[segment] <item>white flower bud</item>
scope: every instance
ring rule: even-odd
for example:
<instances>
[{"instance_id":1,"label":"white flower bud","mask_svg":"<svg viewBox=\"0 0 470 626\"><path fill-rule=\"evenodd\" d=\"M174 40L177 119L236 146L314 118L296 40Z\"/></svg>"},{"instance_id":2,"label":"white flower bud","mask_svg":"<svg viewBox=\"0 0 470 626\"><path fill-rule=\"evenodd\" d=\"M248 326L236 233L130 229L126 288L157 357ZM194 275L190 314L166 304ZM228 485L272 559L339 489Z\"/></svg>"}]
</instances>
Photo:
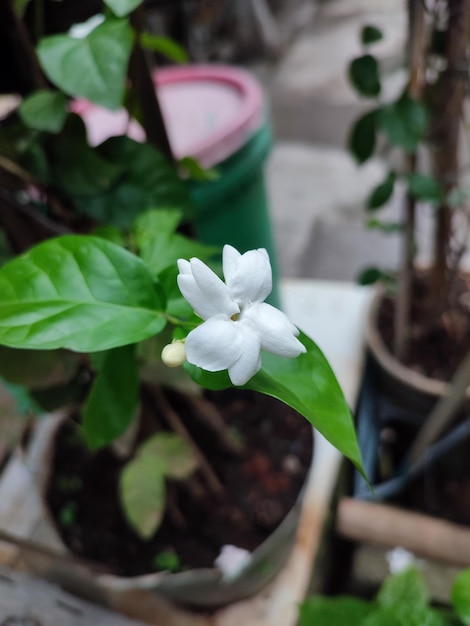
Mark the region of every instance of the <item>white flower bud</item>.
<instances>
[{"instance_id":1,"label":"white flower bud","mask_svg":"<svg viewBox=\"0 0 470 626\"><path fill-rule=\"evenodd\" d=\"M165 346L162 351L161 356L163 363L169 367L177 367L182 365L186 360L186 353L184 344L184 340L176 340L171 343Z\"/></svg>"}]
</instances>

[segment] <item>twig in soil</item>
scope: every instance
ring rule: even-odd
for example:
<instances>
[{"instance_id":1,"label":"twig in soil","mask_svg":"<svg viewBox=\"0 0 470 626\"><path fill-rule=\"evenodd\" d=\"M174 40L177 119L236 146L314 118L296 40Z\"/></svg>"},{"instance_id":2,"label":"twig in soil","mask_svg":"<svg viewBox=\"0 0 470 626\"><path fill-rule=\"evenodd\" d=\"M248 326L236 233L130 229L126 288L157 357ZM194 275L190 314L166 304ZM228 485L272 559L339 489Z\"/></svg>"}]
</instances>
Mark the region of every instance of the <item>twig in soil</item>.
<instances>
[{"instance_id":1,"label":"twig in soil","mask_svg":"<svg viewBox=\"0 0 470 626\"><path fill-rule=\"evenodd\" d=\"M207 480L207 484L211 491L218 496L224 493L224 488L205 456L197 445L180 419L177 413L173 409L162 391L160 387L149 387L152 393L168 423L176 433L186 440L190 446L199 462L201 471Z\"/></svg>"},{"instance_id":2,"label":"twig in soil","mask_svg":"<svg viewBox=\"0 0 470 626\"><path fill-rule=\"evenodd\" d=\"M456 412L464 402L467 389L470 384L470 351L460 365L449 387L447 392L436 405L425 422L418 434L410 450L409 455L410 461L414 463L420 460L426 452L428 446L435 442L440 435L453 420Z\"/></svg>"},{"instance_id":3,"label":"twig in soil","mask_svg":"<svg viewBox=\"0 0 470 626\"><path fill-rule=\"evenodd\" d=\"M229 452L239 456L244 452L245 447L241 441L235 437L225 422L218 408L211 402L202 396L193 395L187 394L185 399L193 411L196 418L197 418L215 433L221 446Z\"/></svg>"}]
</instances>

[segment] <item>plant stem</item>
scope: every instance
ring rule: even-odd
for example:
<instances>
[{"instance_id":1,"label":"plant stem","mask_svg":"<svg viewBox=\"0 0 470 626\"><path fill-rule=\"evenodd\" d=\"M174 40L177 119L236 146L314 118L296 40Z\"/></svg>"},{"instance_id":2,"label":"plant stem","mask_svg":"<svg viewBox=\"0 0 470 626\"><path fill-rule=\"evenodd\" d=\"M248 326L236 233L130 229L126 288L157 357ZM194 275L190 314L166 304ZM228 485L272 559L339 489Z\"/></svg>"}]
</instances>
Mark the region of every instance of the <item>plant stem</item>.
<instances>
[{"instance_id":1,"label":"plant stem","mask_svg":"<svg viewBox=\"0 0 470 626\"><path fill-rule=\"evenodd\" d=\"M432 134L435 174L442 187L444 200L437 212L434 246L434 263L432 268L430 312L438 310L439 302L448 295L448 269L450 245L452 234L452 224L453 210L445 199L458 182L459 162L459 144L460 124L468 80L467 73L462 74L462 67L467 65L467 42L470 29L470 0L449 0L448 9L447 48L445 52L446 68L441 74L435 88L435 97L433 101L433 123Z\"/></svg>"},{"instance_id":2,"label":"plant stem","mask_svg":"<svg viewBox=\"0 0 470 626\"><path fill-rule=\"evenodd\" d=\"M25 25L16 11L13 0L1 0L0 5L0 53L3 59L8 61L4 68L12 68L9 72L12 84L7 87L13 92L17 91L22 95L27 95L37 89L46 87L47 83L43 75L36 57L35 52Z\"/></svg>"},{"instance_id":3,"label":"plant stem","mask_svg":"<svg viewBox=\"0 0 470 626\"><path fill-rule=\"evenodd\" d=\"M148 141L171 162L175 162L164 120L150 69L150 65L147 53L140 44L139 36L143 29L144 23L143 7L139 7L131 16L131 23L135 30L137 37L131 57L128 74L134 92L141 107L142 123Z\"/></svg>"},{"instance_id":4,"label":"plant stem","mask_svg":"<svg viewBox=\"0 0 470 626\"><path fill-rule=\"evenodd\" d=\"M180 419L177 413L173 409L164 394L161 388L154 386L149 387L149 388L164 416L171 428L187 442L193 451L199 462L201 471L206 479L208 486L215 495L219 496L224 492L224 488L210 464L203 453L194 441L186 428Z\"/></svg>"},{"instance_id":5,"label":"plant stem","mask_svg":"<svg viewBox=\"0 0 470 626\"><path fill-rule=\"evenodd\" d=\"M187 394L186 400L192 409L196 417L209 428L213 431L218 438L219 444L229 452L238 456L241 455L245 448L241 441L235 437L225 422L217 407L211 402L207 400L201 395Z\"/></svg>"},{"instance_id":6,"label":"plant stem","mask_svg":"<svg viewBox=\"0 0 470 626\"><path fill-rule=\"evenodd\" d=\"M414 267L415 243L415 216L416 202L408 190L406 198L406 204L404 224L403 257L396 303L394 326L394 351L396 358L402 361L406 358L411 317L411 309ZM425 8L422 3L416 0L408 0L409 36L410 48L408 52L410 74L408 88L410 94L414 99L419 100L422 94L424 63L426 55L426 40ZM417 163L417 156L415 152L407 158L407 172L412 173L416 171Z\"/></svg>"}]
</instances>

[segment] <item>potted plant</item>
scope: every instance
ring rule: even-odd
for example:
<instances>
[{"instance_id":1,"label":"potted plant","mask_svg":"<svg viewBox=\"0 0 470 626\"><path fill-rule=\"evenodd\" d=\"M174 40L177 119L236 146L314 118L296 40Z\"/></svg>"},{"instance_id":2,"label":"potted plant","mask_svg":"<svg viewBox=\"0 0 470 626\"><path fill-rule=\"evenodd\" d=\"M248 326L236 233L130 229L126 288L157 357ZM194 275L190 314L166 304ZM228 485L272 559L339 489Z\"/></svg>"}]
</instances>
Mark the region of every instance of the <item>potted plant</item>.
<instances>
[{"instance_id":1,"label":"potted plant","mask_svg":"<svg viewBox=\"0 0 470 626\"><path fill-rule=\"evenodd\" d=\"M419 569L415 566L409 566L402 570L394 573L385 579L375 597L371 599L351 595L313 596L307 599L300 607L300 626L326 625L334 623L350 623L358 626L372 624L379 626L387 624L407 625L412 624L452 624L456 626L460 624L467 624L470 606L468 592L470 579L468 569L461 572L454 581L448 606L435 607L431 604L429 592Z\"/></svg>"},{"instance_id":2,"label":"potted plant","mask_svg":"<svg viewBox=\"0 0 470 626\"><path fill-rule=\"evenodd\" d=\"M408 81L404 90L391 102L382 103L371 109L356 122L350 137L350 149L360 163L370 158L378 145L400 150L401 156L390 168L383 182L373 190L368 200L369 226L388 232L399 232L402 238L402 258L396 276L371 267L361 277L368 282L383 277L390 288L373 309L369 344L375 358L385 370L393 370L393 379L399 395L408 395L410 385L419 389L426 409L439 397L468 350L468 329L465 296L467 292L465 277L459 269L466 247L465 211L466 193L462 147L464 136L462 121L465 115L466 79L465 72L470 9L466 1L449 1L430 6L411 0L407 5L409 26L408 47ZM351 62L349 72L352 83L363 97L380 98L382 77L376 58L372 55L374 43L381 39L381 32L369 25L361 31L365 53ZM417 261L417 230L423 213L434 220L430 245L432 257L430 265L424 270ZM402 219L394 224L377 219L377 211L385 205L400 185L406 190Z\"/></svg>"},{"instance_id":3,"label":"potted plant","mask_svg":"<svg viewBox=\"0 0 470 626\"><path fill-rule=\"evenodd\" d=\"M181 511L182 504L202 500L217 510L223 486L208 457L212 452L222 460L230 454L245 461L245 470L270 480L270 489L287 491L293 506L302 482L298 454L309 455L310 428L297 441L298 449L278 448L278 463L287 458L285 469L275 467L263 456L243 458L245 426L258 400L222 399L228 413L238 412L238 430L220 414L221 408L200 393L202 388L214 391L238 387L275 397L308 420L361 469L361 462L349 410L331 369L315 344L290 323L284 314L264 302L272 287L271 263L264 248L241 254L230 245L223 248L224 283L207 264L216 250L180 233L180 222L191 201L174 162L142 48L147 39L139 33L139 12L126 16L140 3L108 1L106 12L66 34L41 41L37 50L41 66L60 90L48 89L31 48L21 46L32 82L26 91L37 87L5 123L0 166L2 202L0 224L5 234L7 260L0 269L0 316L1 374L15 384L25 384L37 404L48 410L67 407L67 423L54 440L65 443L65 458L74 447L92 463L112 456L115 468L109 491L121 495L114 516L140 536L144 551L166 517L189 531L196 527L191 513ZM271 543L262 544L269 568L238 550L239 570L225 577L221 568L199 573L191 579L188 574L142 577L141 588L157 588L175 597L178 577L182 578L180 600L216 605L250 593L274 574L272 567L281 562L293 533L291 522L278 524L285 515L274 499L260 511L258 523L279 527L281 540L273 552ZM113 137L94 149L88 144L82 119L69 110L68 95L84 97L110 109L120 109L125 98L130 114L140 120L148 139L141 144L125 136ZM72 529L87 504L78 509L76 496L86 482L78 470L51 474L49 504L63 530ZM299 420L291 413L275 418L280 405L269 405L259 440L279 442L275 431ZM181 570L181 557L163 546L152 555L155 570ZM95 468L88 481L92 488L109 473ZM10 4L4 6L17 33L24 33ZM200 178L205 172L192 161L187 167ZM166 365L184 365L176 374ZM184 424L178 414L190 416ZM84 451L83 440L93 452Z\"/></svg>"}]
</instances>

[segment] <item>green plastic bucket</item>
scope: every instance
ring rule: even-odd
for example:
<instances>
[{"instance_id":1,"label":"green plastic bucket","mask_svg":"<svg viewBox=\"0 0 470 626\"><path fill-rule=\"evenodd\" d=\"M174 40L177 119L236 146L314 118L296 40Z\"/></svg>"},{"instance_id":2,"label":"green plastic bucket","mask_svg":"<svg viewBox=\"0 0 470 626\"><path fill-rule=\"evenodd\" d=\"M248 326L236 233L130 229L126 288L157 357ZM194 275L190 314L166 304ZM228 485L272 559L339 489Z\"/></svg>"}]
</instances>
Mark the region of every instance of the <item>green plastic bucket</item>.
<instances>
[{"instance_id":1,"label":"green plastic bucket","mask_svg":"<svg viewBox=\"0 0 470 626\"><path fill-rule=\"evenodd\" d=\"M231 67L212 65L194 65L185 67L173 67L160 70L154 75L172 147L177 158L188 155L197 159L202 166L215 169L219 175L216 180L200 182L188 182L195 213L190 218L196 235L201 242L221 246L228 242L242 253L250 249L266 248L269 254L273 271L273 290L268 302L279 307L277 260L273 241L264 176L264 166L272 144L272 134L266 115L263 91L257 81L246 71ZM188 103L192 105L188 116Z\"/></svg>"},{"instance_id":2,"label":"green plastic bucket","mask_svg":"<svg viewBox=\"0 0 470 626\"><path fill-rule=\"evenodd\" d=\"M196 210L193 222L196 235L203 242L219 245L229 243L242 252L256 248L266 248L269 254L273 271L273 290L269 299L271 304L279 307L279 296L277 286L278 275L276 257L271 228L264 175L264 165L272 144L272 134L268 125L263 125L246 144L232 156L215 167L220 177L217 180L190 184L190 194Z\"/></svg>"}]
</instances>

